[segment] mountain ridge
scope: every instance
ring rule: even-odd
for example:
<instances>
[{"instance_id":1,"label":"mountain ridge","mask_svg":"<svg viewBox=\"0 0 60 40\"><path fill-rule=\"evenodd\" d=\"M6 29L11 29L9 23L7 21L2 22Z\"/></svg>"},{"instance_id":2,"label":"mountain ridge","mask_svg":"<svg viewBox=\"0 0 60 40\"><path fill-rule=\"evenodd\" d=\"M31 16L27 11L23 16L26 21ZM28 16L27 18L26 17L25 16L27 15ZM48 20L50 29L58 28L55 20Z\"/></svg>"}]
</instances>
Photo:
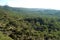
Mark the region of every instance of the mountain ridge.
<instances>
[{"instance_id":1,"label":"mountain ridge","mask_svg":"<svg viewBox=\"0 0 60 40\"><path fill-rule=\"evenodd\" d=\"M35 14L40 15L47 15L56 16L60 17L60 10L47 9L37 8L23 8L11 7L7 5L3 6L0 6L0 8L5 9L3 10L11 11L17 13L21 14L19 13L26 14L30 14L28 15L32 14L37 15Z\"/></svg>"}]
</instances>

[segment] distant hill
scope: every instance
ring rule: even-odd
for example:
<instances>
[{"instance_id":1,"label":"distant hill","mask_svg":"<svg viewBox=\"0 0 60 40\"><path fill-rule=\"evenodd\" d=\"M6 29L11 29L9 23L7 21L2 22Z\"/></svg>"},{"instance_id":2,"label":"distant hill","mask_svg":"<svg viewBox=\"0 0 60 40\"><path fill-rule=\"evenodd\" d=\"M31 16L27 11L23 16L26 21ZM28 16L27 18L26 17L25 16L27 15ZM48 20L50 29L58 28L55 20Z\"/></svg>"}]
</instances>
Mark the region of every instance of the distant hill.
<instances>
[{"instance_id":1,"label":"distant hill","mask_svg":"<svg viewBox=\"0 0 60 40\"><path fill-rule=\"evenodd\" d=\"M14 7L10 7L6 5L4 6L0 6L0 8L5 9L3 10L11 11L17 13L18 13L22 14L20 13L24 14L28 14L31 15L29 14L37 15L35 14L39 15L42 15L49 16L47 15L56 16L60 17L60 10L47 9L35 8L20 8Z\"/></svg>"}]
</instances>

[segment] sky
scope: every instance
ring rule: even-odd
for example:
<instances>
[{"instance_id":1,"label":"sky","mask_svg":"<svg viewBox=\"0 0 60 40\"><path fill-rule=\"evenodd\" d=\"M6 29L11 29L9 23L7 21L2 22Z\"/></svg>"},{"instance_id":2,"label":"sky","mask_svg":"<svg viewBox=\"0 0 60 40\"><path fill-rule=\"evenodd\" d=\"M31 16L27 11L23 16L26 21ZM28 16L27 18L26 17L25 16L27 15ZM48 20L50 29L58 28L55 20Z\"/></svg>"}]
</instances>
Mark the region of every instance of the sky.
<instances>
[{"instance_id":1,"label":"sky","mask_svg":"<svg viewBox=\"0 0 60 40\"><path fill-rule=\"evenodd\" d=\"M12 7L18 7L31 8L42 8L51 9L55 9L60 10L60 0L0 0L0 5L8 5Z\"/></svg>"}]
</instances>

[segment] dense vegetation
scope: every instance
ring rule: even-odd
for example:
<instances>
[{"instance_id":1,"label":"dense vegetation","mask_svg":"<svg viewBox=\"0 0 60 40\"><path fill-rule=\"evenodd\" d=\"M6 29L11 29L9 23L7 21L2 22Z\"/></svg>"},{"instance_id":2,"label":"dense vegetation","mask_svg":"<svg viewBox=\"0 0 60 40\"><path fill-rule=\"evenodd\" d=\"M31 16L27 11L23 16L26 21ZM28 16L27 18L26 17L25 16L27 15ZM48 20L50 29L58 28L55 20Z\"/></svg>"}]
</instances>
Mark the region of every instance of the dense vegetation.
<instances>
[{"instance_id":1,"label":"dense vegetation","mask_svg":"<svg viewBox=\"0 0 60 40\"><path fill-rule=\"evenodd\" d=\"M60 40L60 18L56 15L53 16L53 13L55 14L58 13L59 14L58 12L60 11L56 12L56 10L54 12L52 12L52 14L50 14L50 12L48 12L49 14L44 14L42 15L41 13L37 14L38 11L37 12L31 9L29 9L32 10L32 11L25 11L25 10L27 10L27 9L23 9L25 12L22 11L22 9L21 10L19 10L19 12L17 12L18 9L15 8L11 8L11 7L4 6L3 8L2 6L0 7L0 40ZM36 13L34 14L34 12ZM14 9L14 10L11 10ZM48 10L47 11L48 11ZM32 11L33 11L33 12ZM46 13L46 12L45 12ZM24 14L25 13L25 14ZM27 14L26 13L27 13ZM41 15L40 15L41 14ZM52 16L52 17L51 17ZM57 17L56 17L57 16Z\"/></svg>"}]
</instances>

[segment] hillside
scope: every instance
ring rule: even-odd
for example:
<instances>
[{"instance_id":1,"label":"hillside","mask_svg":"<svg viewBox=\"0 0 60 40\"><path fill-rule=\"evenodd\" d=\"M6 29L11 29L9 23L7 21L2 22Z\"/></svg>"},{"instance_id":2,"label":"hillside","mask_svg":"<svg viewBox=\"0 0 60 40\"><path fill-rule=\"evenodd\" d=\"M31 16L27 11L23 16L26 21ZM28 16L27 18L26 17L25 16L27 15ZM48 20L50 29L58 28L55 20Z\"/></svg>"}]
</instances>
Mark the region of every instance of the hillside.
<instances>
[{"instance_id":1,"label":"hillside","mask_svg":"<svg viewBox=\"0 0 60 40\"><path fill-rule=\"evenodd\" d=\"M5 6L0 6L0 32L1 36L0 34L0 40L60 40L60 18L59 17L55 17L59 15L60 17L59 13L60 11L58 10L54 10L40 9L32 9L20 8L16 8ZM42 13L40 13L41 10ZM51 17L48 16L51 15ZM30 14L31 14L31 15L30 16ZM56 14L57 14L57 15L56 16ZM53 17L53 15L54 15L54 16ZM46 16L47 16L47 17L46 18ZM5 36L6 36L6 37L5 38Z\"/></svg>"}]
</instances>

